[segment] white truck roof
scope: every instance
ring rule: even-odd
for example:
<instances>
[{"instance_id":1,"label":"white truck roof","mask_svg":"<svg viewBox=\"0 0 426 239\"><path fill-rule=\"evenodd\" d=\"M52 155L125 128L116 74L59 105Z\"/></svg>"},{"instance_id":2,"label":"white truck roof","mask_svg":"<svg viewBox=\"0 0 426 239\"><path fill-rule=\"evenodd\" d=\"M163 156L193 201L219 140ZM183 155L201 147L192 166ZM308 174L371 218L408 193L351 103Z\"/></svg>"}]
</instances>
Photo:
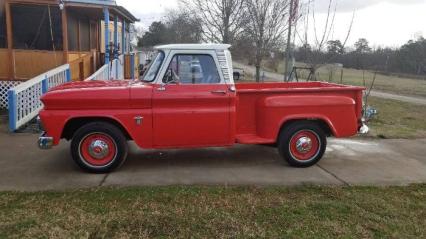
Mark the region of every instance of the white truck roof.
<instances>
[{"instance_id":1,"label":"white truck roof","mask_svg":"<svg viewBox=\"0 0 426 239\"><path fill-rule=\"evenodd\" d=\"M212 44L208 43L210 44L176 44L162 45L154 47L154 49L161 50L226 50L230 48L232 46L228 44Z\"/></svg>"}]
</instances>

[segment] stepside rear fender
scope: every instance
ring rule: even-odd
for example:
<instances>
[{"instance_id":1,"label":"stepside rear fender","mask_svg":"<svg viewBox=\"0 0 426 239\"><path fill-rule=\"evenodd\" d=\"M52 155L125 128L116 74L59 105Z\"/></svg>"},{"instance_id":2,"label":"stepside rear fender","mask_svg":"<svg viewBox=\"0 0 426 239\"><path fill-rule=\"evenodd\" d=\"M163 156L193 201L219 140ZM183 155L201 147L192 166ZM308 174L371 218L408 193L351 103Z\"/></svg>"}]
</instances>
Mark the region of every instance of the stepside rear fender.
<instances>
[{"instance_id":1,"label":"stepside rear fender","mask_svg":"<svg viewBox=\"0 0 426 239\"><path fill-rule=\"evenodd\" d=\"M261 138L276 139L282 126L290 121L297 120L319 120L327 124L330 129L332 134L336 137L348 137L357 134L358 125L356 113L356 103L354 99L346 96L332 96L310 95L298 95L292 96L286 95L284 96L275 96L265 97L257 102L256 121L257 133Z\"/></svg>"}]
</instances>

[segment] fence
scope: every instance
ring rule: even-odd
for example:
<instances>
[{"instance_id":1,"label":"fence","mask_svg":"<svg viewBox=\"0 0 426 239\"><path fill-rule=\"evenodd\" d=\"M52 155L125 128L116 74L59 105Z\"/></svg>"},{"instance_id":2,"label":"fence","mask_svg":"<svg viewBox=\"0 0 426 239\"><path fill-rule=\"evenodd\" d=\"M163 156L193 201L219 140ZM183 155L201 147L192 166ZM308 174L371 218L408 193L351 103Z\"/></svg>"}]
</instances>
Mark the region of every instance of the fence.
<instances>
[{"instance_id":1,"label":"fence","mask_svg":"<svg viewBox=\"0 0 426 239\"><path fill-rule=\"evenodd\" d=\"M69 64L65 64L31 79L13 88L8 91L9 126L10 131L15 131L36 117L43 106L40 100L41 96L51 88L62 84L71 80L71 76Z\"/></svg>"},{"instance_id":2,"label":"fence","mask_svg":"<svg viewBox=\"0 0 426 239\"><path fill-rule=\"evenodd\" d=\"M22 83L22 81L18 81L15 80L11 81L0 81L0 109L8 109L8 90Z\"/></svg>"},{"instance_id":3,"label":"fence","mask_svg":"<svg viewBox=\"0 0 426 239\"><path fill-rule=\"evenodd\" d=\"M109 78L109 65L105 64L98 70L88 78L87 77L86 81L95 80L108 80Z\"/></svg>"},{"instance_id":4,"label":"fence","mask_svg":"<svg viewBox=\"0 0 426 239\"><path fill-rule=\"evenodd\" d=\"M119 57L108 64L106 64L103 66L97 71L92 75L86 79L86 81L95 80L113 80L111 79L119 80L123 80L124 78L124 55L120 55Z\"/></svg>"}]
</instances>

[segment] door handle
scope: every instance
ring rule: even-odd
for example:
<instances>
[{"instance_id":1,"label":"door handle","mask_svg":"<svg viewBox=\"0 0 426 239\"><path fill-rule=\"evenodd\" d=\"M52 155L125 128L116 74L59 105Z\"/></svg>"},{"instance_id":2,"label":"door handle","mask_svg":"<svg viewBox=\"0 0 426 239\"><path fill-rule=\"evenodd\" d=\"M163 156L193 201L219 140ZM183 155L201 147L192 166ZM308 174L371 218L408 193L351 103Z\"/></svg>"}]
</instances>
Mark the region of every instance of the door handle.
<instances>
[{"instance_id":1,"label":"door handle","mask_svg":"<svg viewBox=\"0 0 426 239\"><path fill-rule=\"evenodd\" d=\"M211 91L212 94L217 94L226 95L226 91L222 90L217 90L215 91Z\"/></svg>"}]
</instances>

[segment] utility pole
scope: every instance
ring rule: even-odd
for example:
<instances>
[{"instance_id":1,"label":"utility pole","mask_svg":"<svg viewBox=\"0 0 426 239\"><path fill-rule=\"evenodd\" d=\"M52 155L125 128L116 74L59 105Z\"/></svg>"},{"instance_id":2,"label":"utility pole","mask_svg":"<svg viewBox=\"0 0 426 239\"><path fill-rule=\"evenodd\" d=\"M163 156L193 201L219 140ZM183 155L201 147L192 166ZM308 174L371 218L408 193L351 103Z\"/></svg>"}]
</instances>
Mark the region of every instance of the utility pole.
<instances>
[{"instance_id":1,"label":"utility pole","mask_svg":"<svg viewBox=\"0 0 426 239\"><path fill-rule=\"evenodd\" d=\"M293 17L294 0L290 0L289 18L288 23L288 33L287 40L286 53L285 66L284 81L287 82L290 74L289 70L289 59L291 55L290 53L291 47L291 43L292 27Z\"/></svg>"}]
</instances>

